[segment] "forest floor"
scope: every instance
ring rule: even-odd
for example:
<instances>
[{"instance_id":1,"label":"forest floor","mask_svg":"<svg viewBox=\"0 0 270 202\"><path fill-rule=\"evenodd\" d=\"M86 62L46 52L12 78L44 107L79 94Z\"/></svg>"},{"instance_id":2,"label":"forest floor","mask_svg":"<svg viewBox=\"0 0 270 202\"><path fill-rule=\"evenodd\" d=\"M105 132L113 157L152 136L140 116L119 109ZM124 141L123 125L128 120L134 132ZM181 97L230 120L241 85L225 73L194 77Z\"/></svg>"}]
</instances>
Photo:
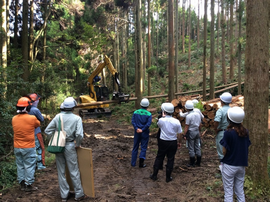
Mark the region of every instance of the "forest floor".
<instances>
[{"instance_id":1,"label":"forest floor","mask_svg":"<svg viewBox=\"0 0 270 202\"><path fill-rule=\"evenodd\" d=\"M208 129L202 140L202 160L201 167L194 167L190 168L186 166L189 162L188 150L185 146L185 142L183 139L181 148L177 152L173 171L172 175L173 179L170 183L165 182L165 162L164 169L159 171L157 181L152 181L149 177L152 172L153 165L157 151L157 144L156 133L152 130L150 137L145 163L148 165L145 168L131 167L130 163L133 144L133 126L129 123L119 123L115 116L104 119L92 119L84 120L84 127L85 137L82 146L92 149L94 172L94 181L95 197L85 201L122 202L127 201L175 201L214 202L223 201L223 195L224 193L220 171L218 169L219 162L216 151L214 134ZM33 201L48 202L61 201L59 190L56 167L55 162L44 170L36 172L36 177L34 185L39 188L36 192L28 193L20 190L18 184L8 190L0 196L0 201L10 202L15 201L26 202ZM69 201L74 201L74 196L68 200ZM247 201L256 201L250 200L247 197Z\"/></svg>"}]
</instances>

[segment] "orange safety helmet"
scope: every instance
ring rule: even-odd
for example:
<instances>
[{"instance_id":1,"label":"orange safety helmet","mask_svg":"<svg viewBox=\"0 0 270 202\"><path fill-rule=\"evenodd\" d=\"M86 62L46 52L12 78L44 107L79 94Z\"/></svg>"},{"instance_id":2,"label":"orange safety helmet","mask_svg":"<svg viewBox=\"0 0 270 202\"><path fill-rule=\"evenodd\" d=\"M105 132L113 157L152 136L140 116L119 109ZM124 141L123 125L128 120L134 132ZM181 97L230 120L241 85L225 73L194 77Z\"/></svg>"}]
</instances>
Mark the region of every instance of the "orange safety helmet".
<instances>
[{"instance_id":1,"label":"orange safety helmet","mask_svg":"<svg viewBox=\"0 0 270 202\"><path fill-rule=\"evenodd\" d=\"M31 105L30 102L31 104L31 100L29 98L25 97L21 97L18 101L16 106L19 107L27 107Z\"/></svg>"},{"instance_id":2,"label":"orange safety helmet","mask_svg":"<svg viewBox=\"0 0 270 202\"><path fill-rule=\"evenodd\" d=\"M33 94L29 94L29 96L34 103L35 101L40 99L41 97L41 96L35 93L31 93Z\"/></svg>"}]
</instances>

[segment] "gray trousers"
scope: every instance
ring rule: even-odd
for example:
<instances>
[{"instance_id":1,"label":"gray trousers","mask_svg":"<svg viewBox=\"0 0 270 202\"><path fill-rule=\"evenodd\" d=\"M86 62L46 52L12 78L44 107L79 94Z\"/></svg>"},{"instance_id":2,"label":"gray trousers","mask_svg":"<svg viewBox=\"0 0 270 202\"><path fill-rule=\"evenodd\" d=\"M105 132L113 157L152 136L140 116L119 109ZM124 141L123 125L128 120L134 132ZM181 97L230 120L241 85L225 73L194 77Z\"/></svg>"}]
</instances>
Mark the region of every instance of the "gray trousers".
<instances>
[{"instance_id":1,"label":"gray trousers","mask_svg":"<svg viewBox=\"0 0 270 202\"><path fill-rule=\"evenodd\" d=\"M221 138L222 139L224 135L224 131L222 130L223 131L219 131L216 136L216 145L218 156L220 160L223 159L224 155L223 154L223 147L220 143Z\"/></svg>"},{"instance_id":2,"label":"gray trousers","mask_svg":"<svg viewBox=\"0 0 270 202\"><path fill-rule=\"evenodd\" d=\"M224 194L224 202L232 202L233 200L233 195L235 191L235 193L237 197L237 201L240 202L245 202L244 187L245 167L243 166L232 166L227 164L223 164L221 172L222 174L222 178L225 196Z\"/></svg>"},{"instance_id":3,"label":"gray trousers","mask_svg":"<svg viewBox=\"0 0 270 202\"><path fill-rule=\"evenodd\" d=\"M195 157L195 153L197 156L201 156L200 139L200 134L199 130L197 131L188 131L187 134L188 142L189 156L191 157Z\"/></svg>"},{"instance_id":4,"label":"gray trousers","mask_svg":"<svg viewBox=\"0 0 270 202\"><path fill-rule=\"evenodd\" d=\"M67 198L70 190L65 175L65 166L67 165L72 183L74 188L75 194L75 198L78 198L84 195L83 188L82 189L80 174L78 166L77 155L74 142L67 142L65 147L65 151L62 153L56 154L56 162L58 174L58 181L60 189L61 198Z\"/></svg>"}]
</instances>

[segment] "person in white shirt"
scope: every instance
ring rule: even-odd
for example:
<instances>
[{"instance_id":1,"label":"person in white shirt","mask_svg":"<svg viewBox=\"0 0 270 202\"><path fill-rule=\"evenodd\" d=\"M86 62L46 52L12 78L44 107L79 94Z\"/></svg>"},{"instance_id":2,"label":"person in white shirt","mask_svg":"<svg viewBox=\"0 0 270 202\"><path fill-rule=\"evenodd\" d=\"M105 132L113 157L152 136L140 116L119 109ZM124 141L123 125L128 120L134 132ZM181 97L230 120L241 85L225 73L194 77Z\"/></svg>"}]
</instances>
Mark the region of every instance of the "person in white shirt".
<instances>
[{"instance_id":1,"label":"person in white shirt","mask_svg":"<svg viewBox=\"0 0 270 202\"><path fill-rule=\"evenodd\" d=\"M159 119L157 124L161 130L158 151L154 164L153 168L153 172L150 176L150 177L153 181L157 180L157 176L159 169L163 163L165 156L167 156L166 175L166 182L168 182L172 181L171 172L172 174L174 162L175 156L177 149L177 145L180 147L180 142L179 145L177 143L177 135L183 132L179 120L176 119L172 117L173 111L174 113L174 108L173 104L169 103L163 103L161 107L162 111L162 118Z\"/></svg>"},{"instance_id":2,"label":"person in white shirt","mask_svg":"<svg viewBox=\"0 0 270 202\"><path fill-rule=\"evenodd\" d=\"M185 105L185 107L187 110L188 111L188 115L186 116L184 134L184 138L187 139L188 139L188 145L190 160L190 164L187 166L191 167L190 166L194 167L195 165L195 154L197 157L196 165L199 166L200 166L201 160L201 154L200 141L201 121L201 117L199 113L193 111L194 107L192 101L187 101Z\"/></svg>"}]
</instances>

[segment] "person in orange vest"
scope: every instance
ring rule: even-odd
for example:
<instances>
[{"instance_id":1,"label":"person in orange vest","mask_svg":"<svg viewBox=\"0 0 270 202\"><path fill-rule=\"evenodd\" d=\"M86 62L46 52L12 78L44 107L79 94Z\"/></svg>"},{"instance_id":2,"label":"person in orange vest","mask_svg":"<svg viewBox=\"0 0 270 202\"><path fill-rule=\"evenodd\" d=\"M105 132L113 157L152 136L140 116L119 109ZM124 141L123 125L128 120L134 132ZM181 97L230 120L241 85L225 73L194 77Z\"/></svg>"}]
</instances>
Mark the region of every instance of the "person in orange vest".
<instances>
[{"instance_id":1,"label":"person in orange vest","mask_svg":"<svg viewBox=\"0 0 270 202\"><path fill-rule=\"evenodd\" d=\"M40 127L37 127L35 130L35 142L37 157L37 168L38 170L45 169L45 148L43 138L42 136ZM37 106L41 97L41 96L35 93L31 93L33 94L29 94L30 99L31 97L32 103L29 114L32 115L33 115L41 122L45 121L40 111Z\"/></svg>"},{"instance_id":2,"label":"person in orange vest","mask_svg":"<svg viewBox=\"0 0 270 202\"><path fill-rule=\"evenodd\" d=\"M35 137L35 128L39 127L40 123L36 117L27 113L30 111L31 103L31 99L28 97L21 97L18 101L16 106L18 115L15 115L12 119L12 125L14 133L14 153L16 158L17 172L17 178L20 184L20 189L29 192L37 190L39 188L31 186L34 182L35 177L34 177L36 165L36 160Z\"/></svg>"}]
</instances>

